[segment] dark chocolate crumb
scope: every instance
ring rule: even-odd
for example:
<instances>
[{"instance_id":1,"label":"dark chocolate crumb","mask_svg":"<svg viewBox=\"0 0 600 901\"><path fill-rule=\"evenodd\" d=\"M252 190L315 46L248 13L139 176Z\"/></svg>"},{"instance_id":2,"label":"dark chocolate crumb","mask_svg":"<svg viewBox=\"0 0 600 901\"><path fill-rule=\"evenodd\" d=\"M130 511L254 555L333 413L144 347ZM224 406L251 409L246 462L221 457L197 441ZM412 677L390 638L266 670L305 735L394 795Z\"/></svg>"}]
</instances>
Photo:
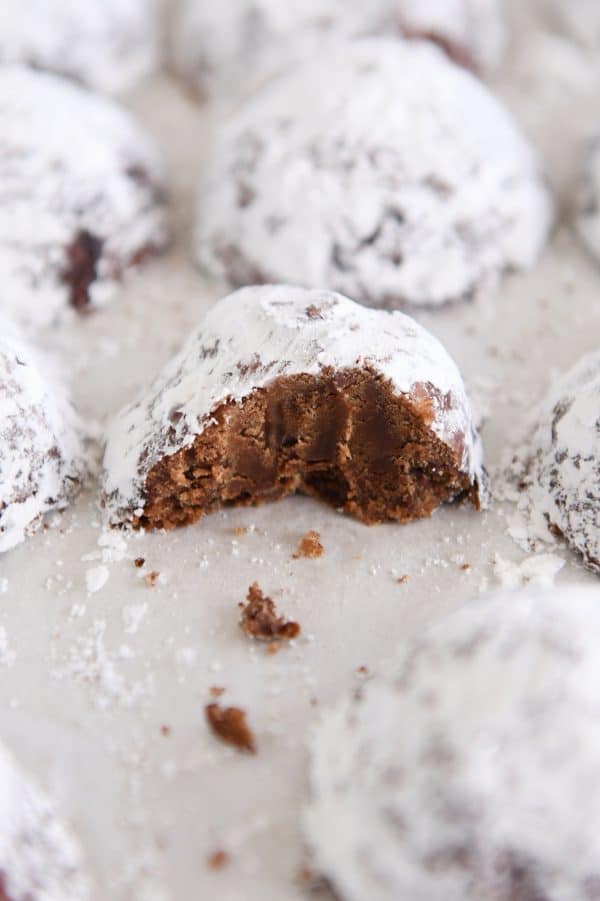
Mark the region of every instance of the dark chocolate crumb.
<instances>
[{"instance_id":1,"label":"dark chocolate crumb","mask_svg":"<svg viewBox=\"0 0 600 901\"><path fill-rule=\"evenodd\" d=\"M141 557L137 557L134 561L134 566L137 568L141 568L144 566L145 562L145 558Z\"/></svg>"},{"instance_id":2,"label":"dark chocolate crumb","mask_svg":"<svg viewBox=\"0 0 600 901\"><path fill-rule=\"evenodd\" d=\"M322 556L324 552L324 548L321 542L319 532L314 530L309 530L302 538L295 553L293 555L293 559L305 558L314 559Z\"/></svg>"},{"instance_id":3,"label":"dark chocolate crumb","mask_svg":"<svg viewBox=\"0 0 600 901\"><path fill-rule=\"evenodd\" d=\"M206 719L213 733L224 742L238 749L253 754L257 753L253 734L247 724L245 711L235 707L223 707L215 702L205 706Z\"/></svg>"},{"instance_id":4,"label":"dark chocolate crumb","mask_svg":"<svg viewBox=\"0 0 600 901\"><path fill-rule=\"evenodd\" d=\"M170 736L171 732L171 728L167 725L163 724L160 729L161 733L162 736L166 737Z\"/></svg>"},{"instance_id":5,"label":"dark chocolate crumb","mask_svg":"<svg viewBox=\"0 0 600 901\"><path fill-rule=\"evenodd\" d=\"M289 640L297 637L300 632L300 625L293 621L288 621L277 615L275 604L271 598L265 596L257 583L253 583L248 591L246 604L240 604L242 611L240 626L243 632L250 638L271 642L279 640Z\"/></svg>"},{"instance_id":6,"label":"dark chocolate crumb","mask_svg":"<svg viewBox=\"0 0 600 901\"><path fill-rule=\"evenodd\" d=\"M229 863L229 856L227 852L221 849L219 849L209 855L207 861L209 868L215 870L221 869Z\"/></svg>"},{"instance_id":7,"label":"dark chocolate crumb","mask_svg":"<svg viewBox=\"0 0 600 901\"><path fill-rule=\"evenodd\" d=\"M80 230L67 248L66 254L67 258L66 264L62 272L62 280L70 287L70 303L75 309L82 311L90 306L89 288L97 277L97 270L103 247L103 240L86 230Z\"/></svg>"}]
</instances>

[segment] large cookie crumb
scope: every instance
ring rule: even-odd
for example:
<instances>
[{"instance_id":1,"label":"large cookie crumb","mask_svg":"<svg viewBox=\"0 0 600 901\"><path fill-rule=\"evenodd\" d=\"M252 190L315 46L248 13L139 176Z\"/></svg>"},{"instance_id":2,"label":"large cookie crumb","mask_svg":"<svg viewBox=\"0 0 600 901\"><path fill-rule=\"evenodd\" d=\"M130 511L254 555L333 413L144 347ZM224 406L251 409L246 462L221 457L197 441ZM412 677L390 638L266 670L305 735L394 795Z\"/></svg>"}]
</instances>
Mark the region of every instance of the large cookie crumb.
<instances>
[{"instance_id":1,"label":"large cookie crumb","mask_svg":"<svg viewBox=\"0 0 600 901\"><path fill-rule=\"evenodd\" d=\"M246 714L244 710L234 707L225 708L215 702L205 706L206 719L213 733L224 742L238 749L253 754L257 753L253 734L246 721Z\"/></svg>"},{"instance_id":2,"label":"large cookie crumb","mask_svg":"<svg viewBox=\"0 0 600 901\"><path fill-rule=\"evenodd\" d=\"M271 642L275 640L289 640L297 637L301 629L299 623L292 621L286 621L284 617L277 615L275 603L271 598L264 595L259 585L255 582L249 587L246 604L240 604L242 611L240 622L241 629L248 637L259 640Z\"/></svg>"},{"instance_id":3,"label":"large cookie crumb","mask_svg":"<svg viewBox=\"0 0 600 901\"><path fill-rule=\"evenodd\" d=\"M320 540L320 535L318 531L313 530L309 530L302 538L295 553L293 555L293 559L305 558L314 559L322 556L324 552L324 548Z\"/></svg>"}]
</instances>

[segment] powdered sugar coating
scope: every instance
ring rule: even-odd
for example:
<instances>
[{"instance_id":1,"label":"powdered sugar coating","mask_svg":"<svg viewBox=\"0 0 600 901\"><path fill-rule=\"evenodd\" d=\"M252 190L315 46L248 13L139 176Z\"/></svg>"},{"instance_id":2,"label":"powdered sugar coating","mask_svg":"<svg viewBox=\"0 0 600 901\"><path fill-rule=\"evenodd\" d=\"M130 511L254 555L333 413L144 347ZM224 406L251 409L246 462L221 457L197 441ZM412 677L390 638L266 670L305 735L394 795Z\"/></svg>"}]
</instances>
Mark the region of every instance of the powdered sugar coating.
<instances>
[{"instance_id":1,"label":"powdered sugar coating","mask_svg":"<svg viewBox=\"0 0 600 901\"><path fill-rule=\"evenodd\" d=\"M554 385L537 413L538 424L530 443L530 456L524 478L531 505L537 514L542 514L549 526L560 531L572 547L582 555L586 566L600 573L600 352L594 352L584 357Z\"/></svg>"},{"instance_id":2,"label":"powdered sugar coating","mask_svg":"<svg viewBox=\"0 0 600 901\"><path fill-rule=\"evenodd\" d=\"M476 602L400 650L389 669L325 715L314 736L310 774L313 798L306 815L306 834L318 867L345 901L389 901L405 897L415 901L463 901L492 898L496 901L585 901L597 897L600 874L600 703L598 698L600 622L599 594L595 589L573 588L542 594L502 595L490 601Z\"/></svg>"},{"instance_id":3,"label":"powdered sugar coating","mask_svg":"<svg viewBox=\"0 0 600 901\"><path fill-rule=\"evenodd\" d=\"M79 901L90 897L89 883L83 872L80 845L59 818L52 802L29 781L5 748L0 744L0 897L7 897L12 901Z\"/></svg>"},{"instance_id":4,"label":"powdered sugar coating","mask_svg":"<svg viewBox=\"0 0 600 901\"><path fill-rule=\"evenodd\" d=\"M12 65L0 67L0 248L0 282L2 286L2 310L27 323L44 324L54 321L69 306L101 306L109 300L125 271L165 245L167 236L162 196L164 189L161 163L152 142L128 114L113 103L55 76Z\"/></svg>"},{"instance_id":5,"label":"powdered sugar coating","mask_svg":"<svg viewBox=\"0 0 600 901\"><path fill-rule=\"evenodd\" d=\"M96 0L92 3L75 0L3 0L0 12L0 63L20 63L69 76L101 91L114 92L125 90L158 64L158 3L154 0Z\"/></svg>"},{"instance_id":6,"label":"powdered sugar coating","mask_svg":"<svg viewBox=\"0 0 600 901\"><path fill-rule=\"evenodd\" d=\"M427 42L374 39L341 44L327 57L303 64L266 86L239 111L217 139L199 191L196 258L208 272L234 285L285 280L309 286L326 285L372 305L435 305L473 295L499 271L533 265L543 245L551 222L552 205L536 156L504 110L481 83Z\"/></svg>"},{"instance_id":7,"label":"powdered sugar coating","mask_svg":"<svg viewBox=\"0 0 600 901\"><path fill-rule=\"evenodd\" d=\"M351 3L340 0L289 0L285 4L274 0L223 0L216 6L197 0L181 0L176 13L172 43L172 55L176 67L194 88L212 97L235 96L248 91L304 56L328 53L329 41L341 36L352 37L370 34L426 34L445 44L461 58L481 68L491 67L499 61L505 42L505 29L497 0L355 0Z\"/></svg>"},{"instance_id":8,"label":"powdered sugar coating","mask_svg":"<svg viewBox=\"0 0 600 901\"><path fill-rule=\"evenodd\" d=\"M585 156L584 169L580 183L577 201L578 208L575 222L577 231L589 251L600 261L600 138L597 138L589 147Z\"/></svg>"},{"instance_id":9,"label":"powdered sugar coating","mask_svg":"<svg viewBox=\"0 0 600 901\"><path fill-rule=\"evenodd\" d=\"M423 397L424 390L432 401L434 417L430 428L444 442L460 451L460 467L476 485L482 477L482 458L480 442L472 426L470 407L458 368L438 341L405 314L369 310L344 297L330 292L282 286L245 287L222 300L210 310L197 333L192 336L179 354L171 361L140 400L124 408L109 426L104 463L104 500L110 522L121 523L141 514L145 502L144 487L149 470L160 460L190 445L212 420L212 412L227 400L239 401L278 378L302 373L318 375L328 366L336 370L369 367L390 381L396 393Z\"/></svg>"},{"instance_id":10,"label":"powdered sugar coating","mask_svg":"<svg viewBox=\"0 0 600 901\"><path fill-rule=\"evenodd\" d=\"M51 510L65 507L78 489L85 471L81 425L60 383L52 379L50 373L39 368L37 355L20 340L3 329L0 338L0 552L9 550L41 526L44 514Z\"/></svg>"}]
</instances>

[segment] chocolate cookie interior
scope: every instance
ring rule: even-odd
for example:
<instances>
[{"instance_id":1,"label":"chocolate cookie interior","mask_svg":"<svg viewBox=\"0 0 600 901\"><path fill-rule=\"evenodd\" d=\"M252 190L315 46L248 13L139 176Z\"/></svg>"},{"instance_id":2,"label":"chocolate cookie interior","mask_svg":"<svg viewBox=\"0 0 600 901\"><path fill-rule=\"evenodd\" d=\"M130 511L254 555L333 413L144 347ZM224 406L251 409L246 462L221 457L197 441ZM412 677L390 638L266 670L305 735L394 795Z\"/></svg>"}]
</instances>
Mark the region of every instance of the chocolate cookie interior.
<instances>
[{"instance_id":1,"label":"chocolate cookie interior","mask_svg":"<svg viewBox=\"0 0 600 901\"><path fill-rule=\"evenodd\" d=\"M214 411L213 422L188 447L157 462L146 479L144 512L135 525L150 528L169 528L190 523L222 506L260 504L297 492L318 498L368 524L391 520L405 522L429 515L441 503L469 496L477 506L477 492L468 475L458 469L462 451L462 436L458 436L455 448L444 443L432 432L433 406L425 385L420 399L395 396L390 383L367 368L339 371L325 370L318 376L303 374L279 378L237 403L229 401Z\"/></svg>"}]
</instances>

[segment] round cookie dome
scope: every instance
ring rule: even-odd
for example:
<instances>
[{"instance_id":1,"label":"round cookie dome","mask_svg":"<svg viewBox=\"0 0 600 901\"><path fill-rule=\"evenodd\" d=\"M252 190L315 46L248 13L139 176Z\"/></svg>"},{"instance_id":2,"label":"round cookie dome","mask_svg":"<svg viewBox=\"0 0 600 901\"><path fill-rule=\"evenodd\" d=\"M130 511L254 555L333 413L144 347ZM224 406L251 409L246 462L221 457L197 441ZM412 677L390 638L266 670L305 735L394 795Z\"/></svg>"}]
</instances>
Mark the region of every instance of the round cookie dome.
<instances>
[{"instance_id":1,"label":"round cookie dome","mask_svg":"<svg viewBox=\"0 0 600 901\"><path fill-rule=\"evenodd\" d=\"M403 522L430 515L442 502L469 498L477 508L485 481L480 442L473 426L469 404L459 370L440 343L405 314L371 310L330 292L283 286L244 288L215 304L198 330L139 400L125 407L109 426L104 461L104 504L112 524L130 523L147 528L169 528L190 523L221 506L257 504L298 492L313 496L368 523L390 520Z\"/></svg>"},{"instance_id":2,"label":"round cookie dome","mask_svg":"<svg viewBox=\"0 0 600 901\"><path fill-rule=\"evenodd\" d=\"M544 516L550 529L563 535L571 547L582 555L585 565L600 573L600 352L593 352L582 359L554 385L537 413L538 424L531 442L531 454L525 477L533 509Z\"/></svg>"},{"instance_id":3,"label":"round cookie dome","mask_svg":"<svg viewBox=\"0 0 600 901\"><path fill-rule=\"evenodd\" d=\"M191 87L210 97L235 96L254 88L264 80L289 66L290 60L327 52L328 42L341 36L352 37L379 34L422 36L439 44L454 58L475 68L489 68L499 61L505 41L505 29L497 0L355 0L351 3L340 0L289 0L285 4L274 0L223 0L217 6L197 0L180 0L175 15L171 52L175 67Z\"/></svg>"},{"instance_id":4,"label":"round cookie dome","mask_svg":"<svg viewBox=\"0 0 600 901\"><path fill-rule=\"evenodd\" d=\"M158 64L158 6L156 0L98 0L91 2L72 0L3 0L0 34L0 62L23 64L69 76L100 91L115 92L131 87L138 79Z\"/></svg>"},{"instance_id":5,"label":"round cookie dome","mask_svg":"<svg viewBox=\"0 0 600 901\"><path fill-rule=\"evenodd\" d=\"M162 167L155 148L143 130L119 107L58 77L16 66L1 66L0 71L0 181L4 187L0 203L0 281L2 288L0 311L26 323L40 325L55 321L69 306L80 311L107 303L126 271L165 246L167 238Z\"/></svg>"},{"instance_id":6,"label":"round cookie dome","mask_svg":"<svg viewBox=\"0 0 600 901\"><path fill-rule=\"evenodd\" d=\"M0 900L5 901L26 901L31 898L46 901L84 901L90 897L90 885L83 871L81 851L78 842L59 818L51 800L38 790L18 767L11 754L0 743Z\"/></svg>"},{"instance_id":7,"label":"round cookie dome","mask_svg":"<svg viewBox=\"0 0 600 901\"><path fill-rule=\"evenodd\" d=\"M415 901L525 901L529 899L584 901L597 897L600 880L600 703L598 698L600 623L599 595L594 589L574 588L540 594L503 595L491 601L477 601L402 648L382 676L376 676L349 699L325 713L312 741L310 777L312 798L305 817L306 834L317 870L330 882L342 901L390 901L405 898Z\"/></svg>"},{"instance_id":8,"label":"round cookie dome","mask_svg":"<svg viewBox=\"0 0 600 901\"><path fill-rule=\"evenodd\" d=\"M312 286L325 285L373 306L437 305L471 296L504 270L532 266L545 242L553 213L550 197L536 156L503 109L480 82L427 42L372 39L341 44L324 58L304 63L267 85L237 113L217 139L200 187L195 242L197 260L205 270L233 285L286 281Z\"/></svg>"},{"instance_id":9,"label":"round cookie dome","mask_svg":"<svg viewBox=\"0 0 600 901\"><path fill-rule=\"evenodd\" d=\"M0 552L9 550L41 526L44 514L51 510L65 507L79 488L85 471L81 426L62 386L48 378L48 374L40 369L34 352L13 336L8 337L4 328L0 340Z\"/></svg>"}]
</instances>

